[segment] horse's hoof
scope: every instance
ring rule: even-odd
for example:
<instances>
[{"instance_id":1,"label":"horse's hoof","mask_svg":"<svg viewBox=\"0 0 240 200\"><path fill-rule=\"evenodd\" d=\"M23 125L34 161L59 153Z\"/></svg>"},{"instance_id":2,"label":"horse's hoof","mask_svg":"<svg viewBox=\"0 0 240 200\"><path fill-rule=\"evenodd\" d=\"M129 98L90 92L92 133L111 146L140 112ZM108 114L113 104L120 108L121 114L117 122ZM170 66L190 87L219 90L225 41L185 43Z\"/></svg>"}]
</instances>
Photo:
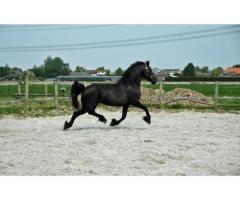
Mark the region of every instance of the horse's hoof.
<instances>
[{"instance_id":1,"label":"horse's hoof","mask_svg":"<svg viewBox=\"0 0 240 200\"><path fill-rule=\"evenodd\" d=\"M112 119L111 124L110 122L110 126L114 126L119 124L116 119Z\"/></svg>"},{"instance_id":2,"label":"horse's hoof","mask_svg":"<svg viewBox=\"0 0 240 200\"><path fill-rule=\"evenodd\" d=\"M104 123L105 125L107 121L105 118L101 118L100 120L99 118L99 121Z\"/></svg>"},{"instance_id":3,"label":"horse's hoof","mask_svg":"<svg viewBox=\"0 0 240 200\"><path fill-rule=\"evenodd\" d=\"M70 127L67 121L66 120L64 126L63 130L65 130L69 128Z\"/></svg>"},{"instance_id":4,"label":"horse's hoof","mask_svg":"<svg viewBox=\"0 0 240 200\"><path fill-rule=\"evenodd\" d=\"M143 119L146 123L151 124L151 118L150 118L146 116L144 116Z\"/></svg>"}]
</instances>

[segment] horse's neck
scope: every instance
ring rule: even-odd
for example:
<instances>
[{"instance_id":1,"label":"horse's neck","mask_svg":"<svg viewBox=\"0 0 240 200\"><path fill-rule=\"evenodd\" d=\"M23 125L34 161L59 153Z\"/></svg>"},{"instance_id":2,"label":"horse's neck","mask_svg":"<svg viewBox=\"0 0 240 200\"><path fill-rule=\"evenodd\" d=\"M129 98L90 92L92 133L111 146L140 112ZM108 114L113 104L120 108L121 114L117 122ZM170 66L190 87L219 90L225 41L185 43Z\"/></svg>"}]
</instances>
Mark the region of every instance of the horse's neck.
<instances>
[{"instance_id":1,"label":"horse's neck","mask_svg":"<svg viewBox=\"0 0 240 200\"><path fill-rule=\"evenodd\" d=\"M119 83L121 83L125 85L132 85L134 87L139 87L140 89L141 81L141 77L139 77L135 79L129 79L125 77L121 78L121 79Z\"/></svg>"}]
</instances>

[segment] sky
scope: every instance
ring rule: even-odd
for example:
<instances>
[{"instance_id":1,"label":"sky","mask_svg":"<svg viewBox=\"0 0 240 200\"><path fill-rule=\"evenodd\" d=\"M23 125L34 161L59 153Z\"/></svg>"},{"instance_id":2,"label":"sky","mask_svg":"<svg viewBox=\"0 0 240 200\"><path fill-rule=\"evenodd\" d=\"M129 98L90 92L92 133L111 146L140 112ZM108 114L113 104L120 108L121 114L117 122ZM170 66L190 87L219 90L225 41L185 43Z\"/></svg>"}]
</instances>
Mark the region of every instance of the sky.
<instances>
[{"instance_id":1,"label":"sky","mask_svg":"<svg viewBox=\"0 0 240 200\"><path fill-rule=\"evenodd\" d=\"M197 38L189 40L153 43L131 46L124 46L108 48L83 49L67 50L61 51L57 50L16 52L12 52L0 51L0 66L7 64L12 67L19 67L25 69L31 68L34 65L42 65L47 56L56 57L61 57L65 62L70 64L70 68L73 69L77 66L82 66L88 69L94 69L100 66L113 70L119 67L126 68L135 61L143 61L150 60L151 66L162 69L167 68L178 68L183 69L190 61L196 66L209 66L210 70L216 67L227 67L236 64L240 64L240 32L236 32L231 34L219 35L211 37ZM216 28L231 25L150 25L82 25L78 24L74 25L20 25L0 25L0 49L5 47L51 45L86 43L147 37L162 35L166 35L178 33Z\"/></svg>"}]
</instances>

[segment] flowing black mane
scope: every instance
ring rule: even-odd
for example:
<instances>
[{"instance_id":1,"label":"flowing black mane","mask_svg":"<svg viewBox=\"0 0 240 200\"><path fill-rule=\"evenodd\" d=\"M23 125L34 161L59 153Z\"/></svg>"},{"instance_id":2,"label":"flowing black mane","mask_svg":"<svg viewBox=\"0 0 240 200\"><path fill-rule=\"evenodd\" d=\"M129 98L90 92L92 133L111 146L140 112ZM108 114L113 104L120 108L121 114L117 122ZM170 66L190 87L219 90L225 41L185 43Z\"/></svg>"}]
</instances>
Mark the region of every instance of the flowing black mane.
<instances>
[{"instance_id":1,"label":"flowing black mane","mask_svg":"<svg viewBox=\"0 0 240 200\"><path fill-rule=\"evenodd\" d=\"M135 72L139 67L140 66L145 65L145 63L140 61L138 61L136 62L131 65L130 66L123 74L123 77L131 75L133 72L134 74L134 70Z\"/></svg>"},{"instance_id":2,"label":"flowing black mane","mask_svg":"<svg viewBox=\"0 0 240 200\"><path fill-rule=\"evenodd\" d=\"M118 82L125 81L127 79L131 79L131 77L136 75L136 72L141 69L140 66L145 65L145 63L140 61L138 61L130 65L128 69L124 72L122 76L119 80Z\"/></svg>"}]
</instances>

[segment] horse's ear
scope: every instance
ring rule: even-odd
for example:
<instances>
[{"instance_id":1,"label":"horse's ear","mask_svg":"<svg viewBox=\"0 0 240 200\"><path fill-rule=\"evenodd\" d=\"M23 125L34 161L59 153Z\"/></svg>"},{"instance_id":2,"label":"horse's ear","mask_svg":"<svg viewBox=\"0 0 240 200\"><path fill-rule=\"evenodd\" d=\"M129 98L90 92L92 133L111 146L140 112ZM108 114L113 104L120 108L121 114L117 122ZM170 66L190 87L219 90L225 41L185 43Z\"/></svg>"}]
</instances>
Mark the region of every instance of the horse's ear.
<instances>
[{"instance_id":1,"label":"horse's ear","mask_svg":"<svg viewBox=\"0 0 240 200\"><path fill-rule=\"evenodd\" d=\"M150 64L150 61L148 61L150 60L146 61L146 66L148 66L149 68Z\"/></svg>"}]
</instances>

